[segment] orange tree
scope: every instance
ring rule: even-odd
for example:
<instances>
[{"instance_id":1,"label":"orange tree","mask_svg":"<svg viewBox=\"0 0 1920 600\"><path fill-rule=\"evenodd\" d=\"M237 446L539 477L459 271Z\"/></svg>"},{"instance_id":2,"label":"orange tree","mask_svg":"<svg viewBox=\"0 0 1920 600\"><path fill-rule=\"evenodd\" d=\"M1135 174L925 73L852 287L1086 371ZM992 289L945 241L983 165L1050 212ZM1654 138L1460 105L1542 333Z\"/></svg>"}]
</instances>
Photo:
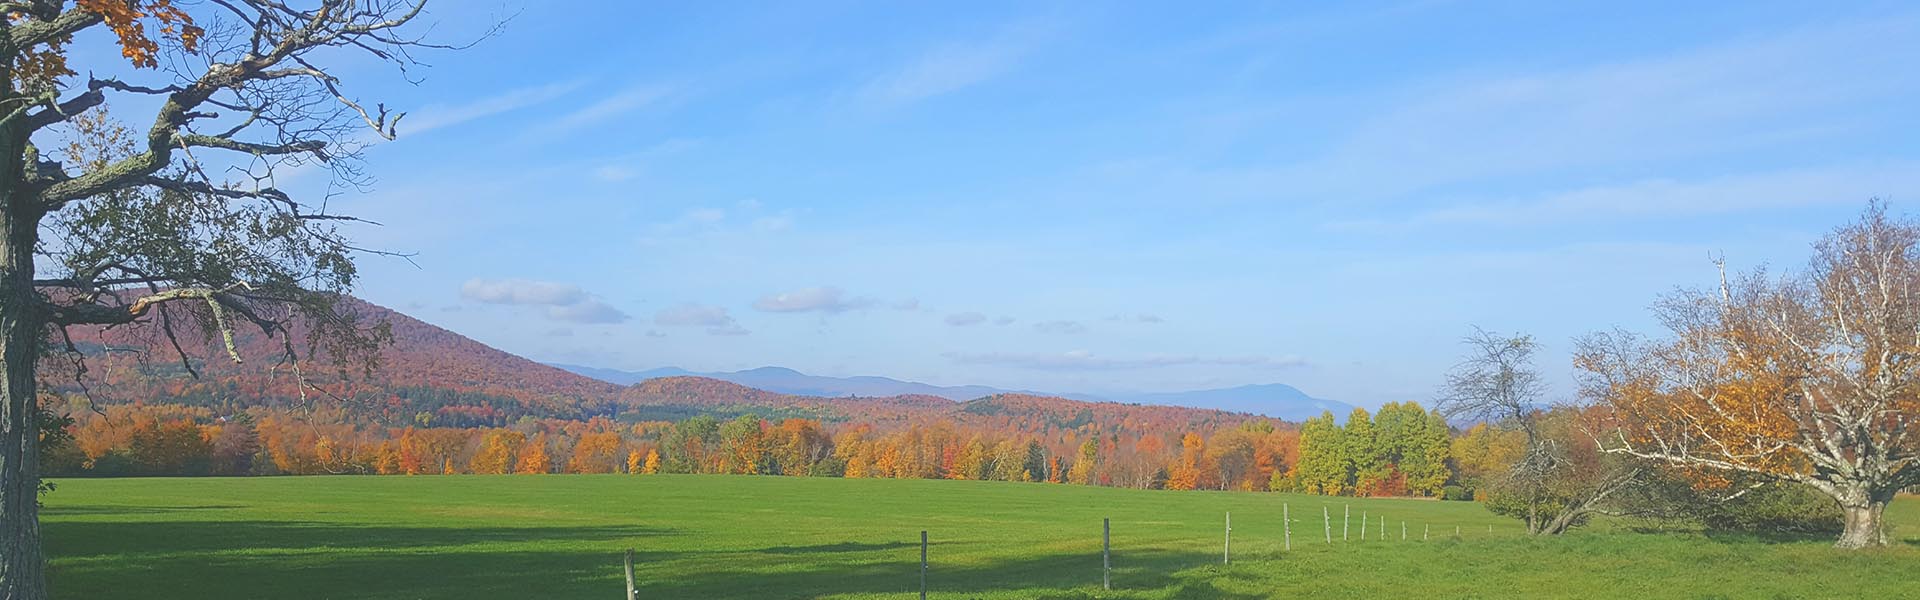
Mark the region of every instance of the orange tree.
<instances>
[{"instance_id":1,"label":"orange tree","mask_svg":"<svg viewBox=\"0 0 1920 600\"><path fill-rule=\"evenodd\" d=\"M1584 393L1613 407L1619 424L1604 441L1609 452L1651 459L1720 479L1756 479L1804 483L1832 497L1845 516L1838 548L1886 546L1882 514L1900 487L1920 483L1920 436L1914 429L1920 414L1920 235L1920 225L1887 216L1884 205L1875 203L1856 221L1834 230L1815 245L1815 254L1806 269L1777 277L1761 271L1729 279L1724 270L1717 290L1675 292L1656 306L1673 337L1655 341L1624 332L1593 334L1582 341L1576 363L1585 373Z\"/></svg>"}]
</instances>

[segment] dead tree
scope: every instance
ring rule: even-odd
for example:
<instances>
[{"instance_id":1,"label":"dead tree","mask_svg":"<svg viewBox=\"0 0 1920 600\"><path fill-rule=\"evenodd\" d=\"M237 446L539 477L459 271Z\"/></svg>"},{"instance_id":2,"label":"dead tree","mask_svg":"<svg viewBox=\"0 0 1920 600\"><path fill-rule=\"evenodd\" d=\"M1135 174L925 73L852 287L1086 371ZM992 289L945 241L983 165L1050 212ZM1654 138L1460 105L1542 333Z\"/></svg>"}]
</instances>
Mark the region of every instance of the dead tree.
<instances>
[{"instance_id":1,"label":"dead tree","mask_svg":"<svg viewBox=\"0 0 1920 600\"><path fill-rule=\"evenodd\" d=\"M1487 504L1490 511L1520 519L1532 535L1557 535L1586 522L1592 515L1608 512L1608 501L1621 491L1639 483L1646 471L1635 463L1600 453L1587 432L1601 422L1593 411L1577 406L1549 407L1544 399L1546 386L1532 362L1538 346L1529 335L1504 336L1477 328L1463 341L1469 348L1468 357L1448 374L1439 409L1448 419L1469 418L1525 434L1524 454L1491 484Z\"/></svg>"}]
</instances>

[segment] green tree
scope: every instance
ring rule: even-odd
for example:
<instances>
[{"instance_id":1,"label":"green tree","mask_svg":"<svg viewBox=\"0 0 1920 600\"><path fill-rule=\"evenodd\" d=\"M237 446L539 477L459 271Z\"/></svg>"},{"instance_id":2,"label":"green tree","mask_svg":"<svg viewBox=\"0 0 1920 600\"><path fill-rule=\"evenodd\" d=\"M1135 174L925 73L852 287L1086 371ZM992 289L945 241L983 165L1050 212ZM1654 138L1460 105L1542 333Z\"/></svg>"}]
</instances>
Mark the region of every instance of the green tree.
<instances>
[{"instance_id":1,"label":"green tree","mask_svg":"<svg viewBox=\"0 0 1920 600\"><path fill-rule=\"evenodd\" d=\"M1382 441L1367 411L1357 407L1350 415L1344 427L1342 439L1345 445L1345 455L1350 469L1346 487L1355 495L1369 495L1375 493L1390 474L1391 466L1387 461Z\"/></svg>"},{"instance_id":2,"label":"green tree","mask_svg":"<svg viewBox=\"0 0 1920 600\"><path fill-rule=\"evenodd\" d=\"M739 416L719 427L721 472L737 474L756 474L761 472L760 466L766 461L760 418L751 414Z\"/></svg>"},{"instance_id":3,"label":"green tree","mask_svg":"<svg viewBox=\"0 0 1920 600\"><path fill-rule=\"evenodd\" d=\"M1300 457L1293 469L1293 485L1302 492L1326 495L1338 495L1346 492L1351 462L1346 458L1347 444L1344 438L1345 432L1336 423L1334 415L1330 412L1324 412L1321 416L1308 419L1301 425Z\"/></svg>"}]
</instances>

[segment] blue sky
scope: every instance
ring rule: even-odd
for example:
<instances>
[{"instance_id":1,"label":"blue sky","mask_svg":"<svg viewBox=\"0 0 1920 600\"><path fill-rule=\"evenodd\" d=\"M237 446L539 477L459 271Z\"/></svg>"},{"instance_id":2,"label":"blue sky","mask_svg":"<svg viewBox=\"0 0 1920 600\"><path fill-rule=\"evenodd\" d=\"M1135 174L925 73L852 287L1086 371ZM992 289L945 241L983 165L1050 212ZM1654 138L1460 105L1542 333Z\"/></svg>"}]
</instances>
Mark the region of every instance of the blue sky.
<instances>
[{"instance_id":1,"label":"blue sky","mask_svg":"<svg viewBox=\"0 0 1920 600\"><path fill-rule=\"evenodd\" d=\"M367 258L363 296L531 359L609 367L726 370L774 364L827 375L873 374L931 382L1064 391L1162 391L1281 381L1356 405L1430 399L1470 326L1532 333L1547 343L1541 366L1568 393L1570 339L1597 328L1654 329L1646 307L1664 290L1713 282L1711 257L1723 253L1734 268L1801 264L1813 239L1881 196L1906 213L1920 197L1919 10L1900 3L1417 3L1187 7L1069 3L894 3L502 5L450 1L433 9L439 33L456 38L517 10L505 33L468 51L431 56L419 85L400 82L373 63L343 69L357 95L410 110L398 140L369 150L372 191L336 199L334 208L385 223L357 234L369 246L419 253L414 262Z\"/></svg>"}]
</instances>

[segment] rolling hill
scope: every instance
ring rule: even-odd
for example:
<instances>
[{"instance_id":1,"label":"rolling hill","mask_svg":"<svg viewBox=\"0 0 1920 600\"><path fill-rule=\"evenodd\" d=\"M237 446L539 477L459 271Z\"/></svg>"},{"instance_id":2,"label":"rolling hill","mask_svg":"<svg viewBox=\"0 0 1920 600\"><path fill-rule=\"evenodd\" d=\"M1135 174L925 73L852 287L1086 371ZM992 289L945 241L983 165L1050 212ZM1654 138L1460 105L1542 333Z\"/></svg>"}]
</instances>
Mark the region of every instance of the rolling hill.
<instances>
[{"instance_id":1,"label":"rolling hill","mask_svg":"<svg viewBox=\"0 0 1920 600\"><path fill-rule=\"evenodd\" d=\"M1296 422L1330 411L1343 417L1355 407L1346 403L1313 397L1294 387L1279 383L1175 392L1101 395L1007 390L979 385L941 386L874 376L838 377L811 375L787 368L771 366L732 372L695 372L675 367L630 371L562 364L551 364L558 368L611 383L626 385L636 384L657 378L691 376L719 380L768 391L801 396L832 397L931 396L960 401L1006 394L1048 396L1090 402L1116 402L1132 404L1166 405L1262 415Z\"/></svg>"},{"instance_id":2,"label":"rolling hill","mask_svg":"<svg viewBox=\"0 0 1920 600\"><path fill-rule=\"evenodd\" d=\"M1256 417L1252 414L1203 408L1142 405L1066 398L981 388L936 388L951 395L963 390L987 392L959 403L947 395L915 392L924 385L881 378L846 378L869 385L870 394L804 387L806 381L825 380L778 368L748 370L738 377L770 387L818 392L795 393L701 376L673 374L621 385L526 359L387 308L356 299L346 307L370 322L385 321L394 340L380 352L380 369L367 376L348 376L314 365L308 368L309 379L322 383L304 402L335 399L345 419L390 425L429 422L437 426L501 426L520 418L676 420L697 414L787 416L891 426L946 420L965 425L1051 429L1135 431L1228 424ZM254 331L240 330L236 342L246 363L236 364L225 356L216 340L181 335L189 369L151 328L73 328L75 342L87 355L86 393L105 403L133 402L187 404L231 411L253 406L291 406L301 402L300 389L288 369L275 363L280 344ZM78 384L66 383L52 389L71 394L83 393Z\"/></svg>"}]
</instances>

